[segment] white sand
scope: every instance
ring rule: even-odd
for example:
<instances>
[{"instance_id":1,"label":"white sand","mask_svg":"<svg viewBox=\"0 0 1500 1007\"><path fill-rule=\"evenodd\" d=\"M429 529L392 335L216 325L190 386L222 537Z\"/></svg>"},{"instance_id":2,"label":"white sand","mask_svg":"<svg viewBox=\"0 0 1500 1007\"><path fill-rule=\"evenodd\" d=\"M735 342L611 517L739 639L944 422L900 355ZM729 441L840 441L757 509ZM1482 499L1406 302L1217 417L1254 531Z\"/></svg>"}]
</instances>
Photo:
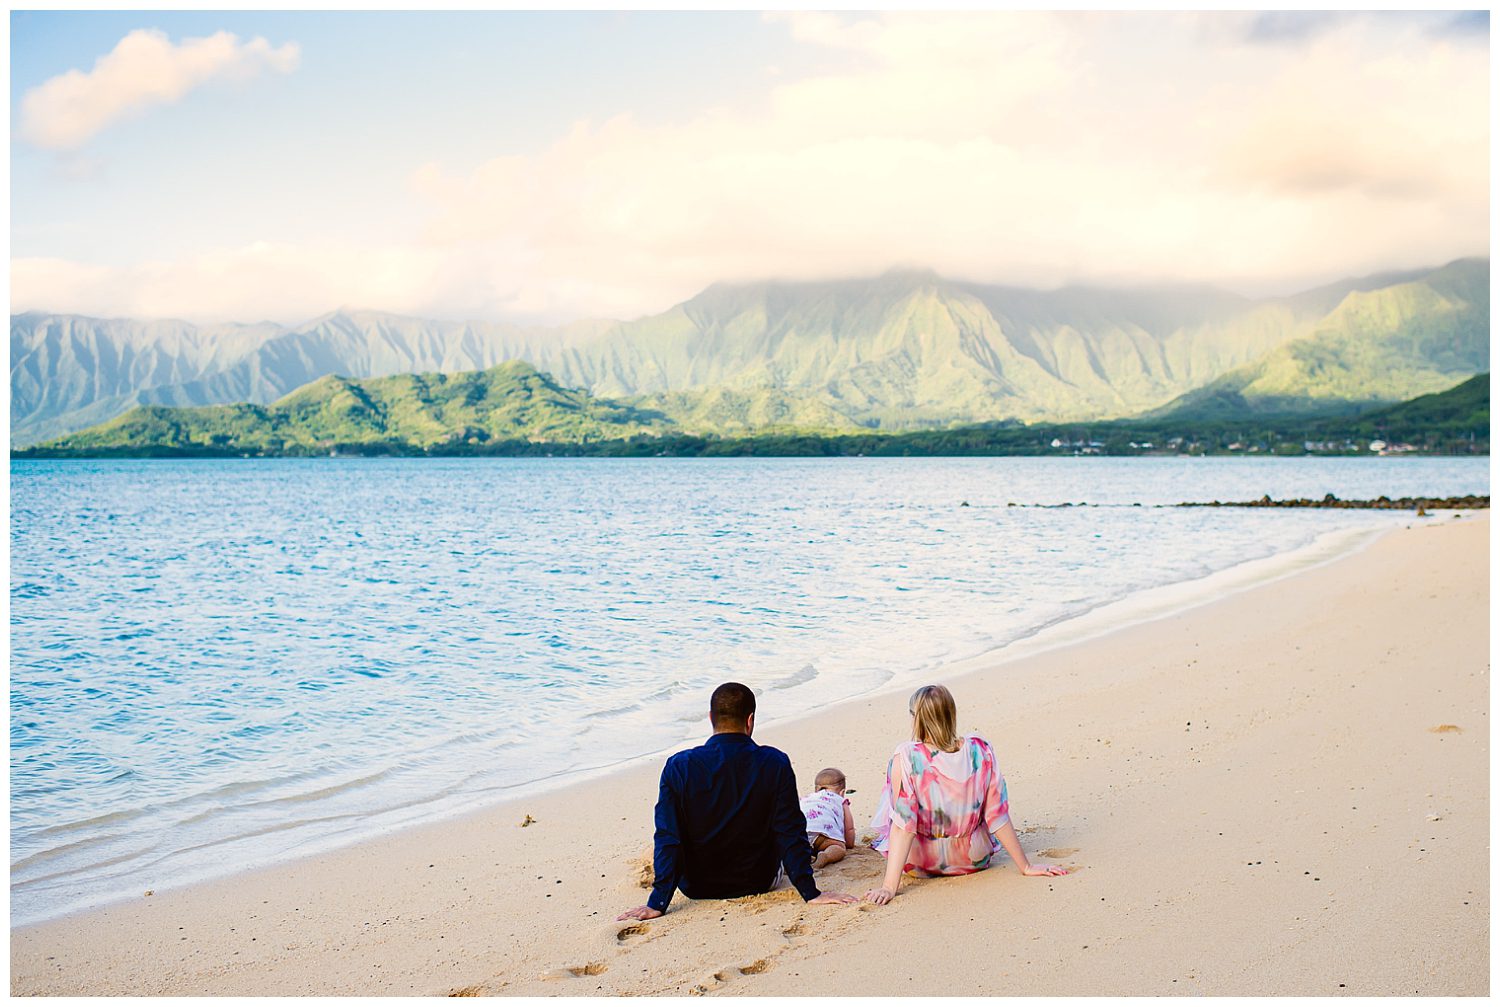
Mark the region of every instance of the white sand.
<instances>
[{"instance_id":1,"label":"white sand","mask_svg":"<svg viewBox=\"0 0 1500 1007\"><path fill-rule=\"evenodd\" d=\"M1022 878L1009 863L967 878L910 882L887 908L806 906L791 892L728 902L675 902L669 915L641 926L614 923L616 913L645 900L636 862L649 845L657 765L640 766L478 814L304 860L12 931L12 992L16 994L684 994L1486 994L1488 990L1488 514L1417 520L1348 558L1186 612L947 681L958 698L961 724L992 739L1009 782L1013 816L1029 852L1078 867L1068 878ZM858 823L872 811L889 753L907 727L904 695L886 695L761 731L757 739L788 751L803 782L825 764L847 771ZM824 887L862 892L879 878L881 858L864 849L825 873Z\"/></svg>"}]
</instances>

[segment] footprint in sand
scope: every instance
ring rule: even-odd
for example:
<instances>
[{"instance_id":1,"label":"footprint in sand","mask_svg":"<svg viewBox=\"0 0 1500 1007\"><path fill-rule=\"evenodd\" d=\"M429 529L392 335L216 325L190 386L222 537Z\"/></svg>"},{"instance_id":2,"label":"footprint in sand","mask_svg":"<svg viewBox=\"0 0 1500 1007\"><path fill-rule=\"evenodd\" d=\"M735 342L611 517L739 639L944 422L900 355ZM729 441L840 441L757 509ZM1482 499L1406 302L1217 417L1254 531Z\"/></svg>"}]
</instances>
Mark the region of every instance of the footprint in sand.
<instances>
[{"instance_id":1,"label":"footprint in sand","mask_svg":"<svg viewBox=\"0 0 1500 1007\"><path fill-rule=\"evenodd\" d=\"M738 968L738 972L743 975L751 975L763 973L769 970L772 966L772 962L767 959L759 959L749 964Z\"/></svg>"},{"instance_id":2,"label":"footprint in sand","mask_svg":"<svg viewBox=\"0 0 1500 1007\"><path fill-rule=\"evenodd\" d=\"M782 931L782 936L789 939L804 935L807 931L805 926L801 921L797 921Z\"/></svg>"},{"instance_id":3,"label":"footprint in sand","mask_svg":"<svg viewBox=\"0 0 1500 1007\"><path fill-rule=\"evenodd\" d=\"M1039 851L1039 855L1051 859L1063 859L1071 856L1079 852L1079 848L1063 847L1055 847Z\"/></svg>"},{"instance_id":4,"label":"footprint in sand","mask_svg":"<svg viewBox=\"0 0 1500 1007\"><path fill-rule=\"evenodd\" d=\"M573 976L577 977L594 976L604 973L608 968L608 963L597 961L580 966L567 968L566 971Z\"/></svg>"},{"instance_id":5,"label":"footprint in sand","mask_svg":"<svg viewBox=\"0 0 1500 1007\"><path fill-rule=\"evenodd\" d=\"M654 883L654 870L653 853L647 853L633 859L629 863L629 868L632 878L640 888L647 889L652 887Z\"/></svg>"},{"instance_id":6,"label":"footprint in sand","mask_svg":"<svg viewBox=\"0 0 1500 1007\"><path fill-rule=\"evenodd\" d=\"M1462 728L1456 725L1450 724L1441 724L1428 729L1432 733L1462 733Z\"/></svg>"},{"instance_id":7,"label":"footprint in sand","mask_svg":"<svg viewBox=\"0 0 1500 1007\"><path fill-rule=\"evenodd\" d=\"M448 994L449 997L477 997L482 995L483 991L483 987L476 985L471 985L453 991Z\"/></svg>"},{"instance_id":8,"label":"footprint in sand","mask_svg":"<svg viewBox=\"0 0 1500 1007\"><path fill-rule=\"evenodd\" d=\"M711 977L695 985L688 990L689 995L701 996L716 992L731 981L733 969L727 968L713 973Z\"/></svg>"},{"instance_id":9,"label":"footprint in sand","mask_svg":"<svg viewBox=\"0 0 1500 1007\"><path fill-rule=\"evenodd\" d=\"M622 928L616 933L617 940L622 943L631 938L649 933L651 929L650 923L641 922L641 923L632 924Z\"/></svg>"},{"instance_id":10,"label":"footprint in sand","mask_svg":"<svg viewBox=\"0 0 1500 1007\"><path fill-rule=\"evenodd\" d=\"M703 982L692 987L688 992L692 995L704 995L717 991L733 980L735 974L741 971L729 966L714 973L711 977Z\"/></svg>"},{"instance_id":11,"label":"footprint in sand","mask_svg":"<svg viewBox=\"0 0 1500 1007\"><path fill-rule=\"evenodd\" d=\"M738 897L726 900L731 904L745 906L750 913L757 914L770 910L778 904L796 901L801 903L801 897L795 889L788 888L777 890L767 893Z\"/></svg>"}]
</instances>

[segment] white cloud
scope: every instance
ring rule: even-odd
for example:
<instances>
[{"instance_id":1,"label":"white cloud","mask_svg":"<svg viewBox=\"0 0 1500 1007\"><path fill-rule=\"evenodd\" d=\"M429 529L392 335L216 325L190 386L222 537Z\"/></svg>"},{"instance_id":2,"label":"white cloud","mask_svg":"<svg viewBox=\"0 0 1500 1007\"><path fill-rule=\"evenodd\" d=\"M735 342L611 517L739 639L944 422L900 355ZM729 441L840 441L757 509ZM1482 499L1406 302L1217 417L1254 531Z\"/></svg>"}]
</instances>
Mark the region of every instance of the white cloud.
<instances>
[{"instance_id":1,"label":"white cloud","mask_svg":"<svg viewBox=\"0 0 1500 1007\"><path fill-rule=\"evenodd\" d=\"M11 262L12 310L63 311L105 317L185 318L197 321L303 321L345 304L427 316L497 317L518 312L513 293L502 286L508 265L493 255L483 260L437 248L377 246L332 241L309 245L259 242L242 247L219 249L183 260L146 262L126 267L104 267L46 258L17 258Z\"/></svg>"},{"instance_id":2,"label":"white cloud","mask_svg":"<svg viewBox=\"0 0 1500 1007\"><path fill-rule=\"evenodd\" d=\"M493 235L522 236L536 264L528 283L545 289L561 280L619 313L660 308L716 280L851 274L916 263L956 276L1013 283L1208 281L1263 288L1470 254L1488 247L1487 53L1484 46L1433 38L1425 23L1361 18L1334 22L1292 48L1247 41L1251 23L1193 17L989 13L956 15L778 15L803 42L856 53L861 66L776 86L765 112L717 111L690 122L646 127L627 117L577 126L537 156L499 158L467 173L424 167L419 185L438 209L427 237L437 243L481 242Z\"/></svg>"},{"instance_id":3,"label":"white cloud","mask_svg":"<svg viewBox=\"0 0 1500 1007\"><path fill-rule=\"evenodd\" d=\"M12 268L17 300L56 310L117 297L134 312L292 319L341 303L442 315L625 316L663 310L714 281L869 274L896 265L923 265L956 277L1020 284L1209 281L1249 290L1286 289L1344 275L1440 262L1488 248L1488 54L1484 42L1432 31L1427 21L1380 15L1335 19L1283 42L1257 37L1254 18L1229 15L982 14L774 15L800 44L838 52L840 70L771 79L761 101L664 124L628 116L571 125L547 148L466 167L428 163L412 174L413 191L428 209L426 227L407 244L376 250L335 245L227 253L86 277L54 263L24 262ZM216 255L237 265L217 270Z\"/></svg>"},{"instance_id":4,"label":"white cloud","mask_svg":"<svg viewBox=\"0 0 1500 1007\"><path fill-rule=\"evenodd\" d=\"M162 31L141 29L130 32L107 54L99 58L91 71L70 70L28 90L21 98L19 136L28 143L50 150L75 150L113 122L140 114L152 106L174 103L199 86L215 78L247 79L267 70L289 73L298 65L299 47L290 42L276 48L260 36L242 44L232 33L220 32L205 38L187 38L175 46Z\"/></svg>"}]
</instances>

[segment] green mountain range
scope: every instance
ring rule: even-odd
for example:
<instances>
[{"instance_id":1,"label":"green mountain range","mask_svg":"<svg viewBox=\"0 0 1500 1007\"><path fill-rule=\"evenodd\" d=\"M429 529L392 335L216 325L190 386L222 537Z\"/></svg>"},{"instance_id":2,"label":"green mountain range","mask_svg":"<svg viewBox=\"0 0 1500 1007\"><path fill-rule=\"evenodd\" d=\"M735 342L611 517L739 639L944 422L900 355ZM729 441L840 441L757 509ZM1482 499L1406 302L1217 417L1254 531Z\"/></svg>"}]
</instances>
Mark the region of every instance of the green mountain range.
<instances>
[{"instance_id":1,"label":"green mountain range","mask_svg":"<svg viewBox=\"0 0 1500 1007\"><path fill-rule=\"evenodd\" d=\"M1356 437L1381 437L1392 441L1413 442L1444 438L1488 440L1490 425L1490 374L1478 375L1447 391L1421 396L1399 404L1375 409L1344 419L1328 418L1321 421L1322 430L1338 429Z\"/></svg>"},{"instance_id":2,"label":"green mountain range","mask_svg":"<svg viewBox=\"0 0 1500 1007\"><path fill-rule=\"evenodd\" d=\"M664 313L631 321L591 321L548 330L489 322L446 322L343 309L299 326L252 325L200 328L187 323L97 319L33 313L11 317L12 444L19 447L87 428L141 406L270 405L309 383L337 374L360 380L403 374L468 373L522 359L567 387L635 406L645 418L719 435L793 429L911 430L996 421L1070 422L1166 413L1213 414L1351 410L1448 388L1489 367L1488 259L1464 259L1436 269L1349 279L1289 297L1254 300L1206 287L1168 287L1126 291L1076 287L1045 291L953 281L925 271L899 271L861 280L716 285Z\"/></svg>"},{"instance_id":3,"label":"green mountain range","mask_svg":"<svg viewBox=\"0 0 1500 1007\"><path fill-rule=\"evenodd\" d=\"M682 431L695 434L727 436L743 436L761 433L855 431L863 428L824 402L811 396L800 396L772 386L753 389L712 388L700 391L662 392L623 400L632 406L661 415Z\"/></svg>"},{"instance_id":4,"label":"green mountain range","mask_svg":"<svg viewBox=\"0 0 1500 1007\"><path fill-rule=\"evenodd\" d=\"M1350 293L1305 336L1283 344L1252 363L1234 369L1170 404L1160 413L1212 416L1263 413L1348 411L1350 407L1389 402L1453 387L1457 379L1488 369L1489 275L1466 259L1416 280Z\"/></svg>"},{"instance_id":5,"label":"green mountain range","mask_svg":"<svg viewBox=\"0 0 1500 1007\"><path fill-rule=\"evenodd\" d=\"M563 388L528 364L517 361L482 371L448 375L439 373L356 380L335 376L321 378L269 405L244 404L203 407L141 406L107 423L50 442L40 447L64 453L174 453L206 448L234 453L318 454L340 447L391 445L417 451L444 444L482 445L494 441L586 442L626 437L666 427L663 417L599 399L581 391Z\"/></svg>"},{"instance_id":6,"label":"green mountain range","mask_svg":"<svg viewBox=\"0 0 1500 1007\"><path fill-rule=\"evenodd\" d=\"M358 381L338 377L322 378L268 406L142 407L107 423L15 453L19 457L379 454L528 454L557 450L569 454L1028 454L1071 453L1137 454L1157 451L1303 453L1305 443L1316 439L1319 452L1360 451L1377 437L1407 443L1424 452L1488 452L1489 375L1479 375L1451 390L1351 415L1249 414L1231 418L1178 414L1154 418L1030 425L1013 421L939 430L881 434L845 425L811 428L786 422L793 417L821 417L778 395L752 396L753 402L731 401L731 411L748 408L763 421L755 432L722 436L705 432L703 421L727 395L666 397L655 406L682 407L677 416L641 402L619 402L562 386L522 361L477 372L399 376Z\"/></svg>"}]
</instances>

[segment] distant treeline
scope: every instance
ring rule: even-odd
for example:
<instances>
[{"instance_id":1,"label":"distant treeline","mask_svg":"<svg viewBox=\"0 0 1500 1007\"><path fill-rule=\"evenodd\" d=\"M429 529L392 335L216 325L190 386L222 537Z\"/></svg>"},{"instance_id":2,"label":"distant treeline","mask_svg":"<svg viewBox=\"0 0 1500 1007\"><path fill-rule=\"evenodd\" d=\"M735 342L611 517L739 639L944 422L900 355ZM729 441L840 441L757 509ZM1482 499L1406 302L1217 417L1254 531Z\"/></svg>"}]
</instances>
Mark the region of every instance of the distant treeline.
<instances>
[{"instance_id":1,"label":"distant treeline","mask_svg":"<svg viewBox=\"0 0 1500 1007\"><path fill-rule=\"evenodd\" d=\"M894 434L824 435L800 434L768 435L734 438L672 434L567 443L501 439L478 443L456 442L422 448L398 441L371 441L349 444L334 443L314 449L300 444L254 454L280 457L361 456L459 457L532 456L583 457L653 457L980 456L1035 456L1088 454L1108 456L1177 455L1366 455L1372 438L1389 435L1318 425L1280 427L1229 423L1188 428L1100 423L1076 426L987 426ZM1489 437L1473 431L1428 431L1390 444L1421 454L1488 455ZM87 457L239 457L244 453L231 446L140 446L91 449ZM17 452L16 457L78 457L78 452L40 449Z\"/></svg>"}]
</instances>

